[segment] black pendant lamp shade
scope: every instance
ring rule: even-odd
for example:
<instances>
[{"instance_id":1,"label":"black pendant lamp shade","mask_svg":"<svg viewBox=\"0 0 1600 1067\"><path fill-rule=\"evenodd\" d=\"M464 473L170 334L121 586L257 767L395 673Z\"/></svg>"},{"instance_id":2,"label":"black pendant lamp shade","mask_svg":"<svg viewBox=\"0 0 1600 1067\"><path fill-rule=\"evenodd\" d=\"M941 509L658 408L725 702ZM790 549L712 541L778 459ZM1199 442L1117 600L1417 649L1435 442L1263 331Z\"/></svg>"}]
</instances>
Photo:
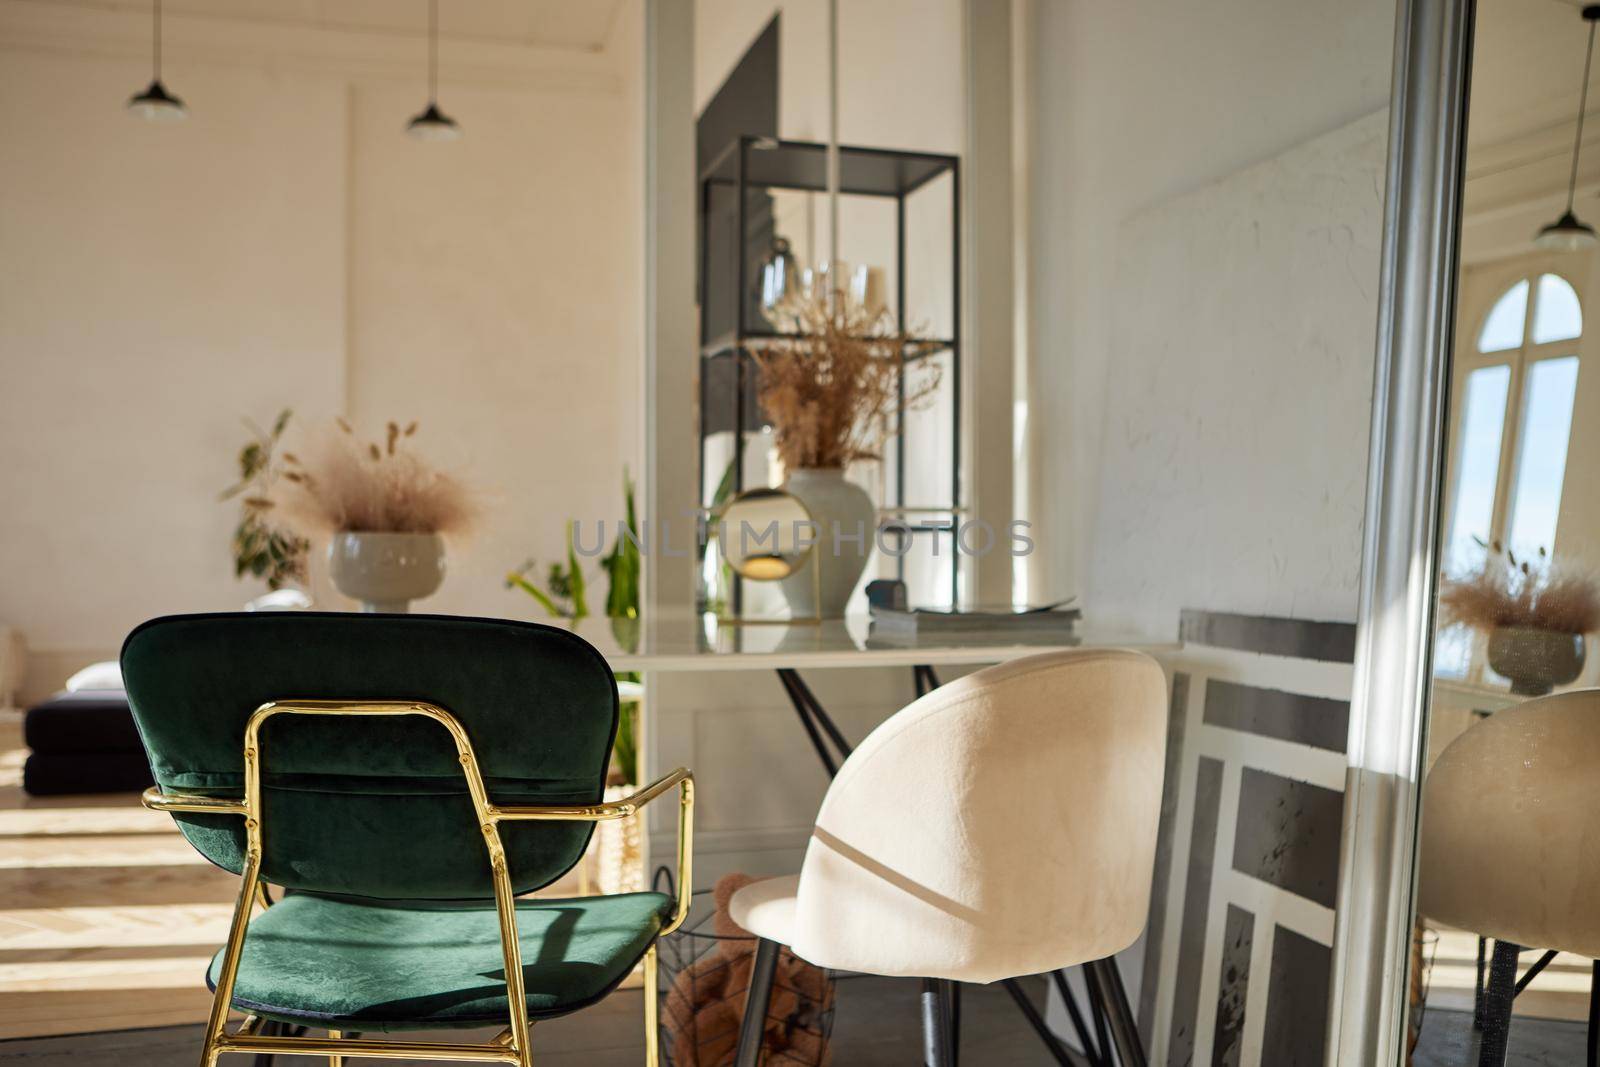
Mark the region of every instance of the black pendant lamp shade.
<instances>
[{"instance_id":1,"label":"black pendant lamp shade","mask_svg":"<svg viewBox=\"0 0 1600 1067\"><path fill-rule=\"evenodd\" d=\"M1535 239L1535 245L1540 248L1559 251L1573 251L1593 247L1598 243L1595 228L1576 217L1573 208L1586 107L1588 87L1595 37L1596 23L1600 18L1600 4L1592 4L1583 8L1582 16L1589 24L1588 43L1582 84L1580 90L1580 102L1570 175L1566 210L1559 219L1541 229Z\"/></svg>"},{"instance_id":2,"label":"black pendant lamp shade","mask_svg":"<svg viewBox=\"0 0 1600 1067\"><path fill-rule=\"evenodd\" d=\"M188 115L183 100L168 92L161 79L162 41L161 0L153 0L153 48L152 81L143 91L129 98L125 106L130 114L154 123L173 123L181 121Z\"/></svg>"},{"instance_id":3,"label":"black pendant lamp shade","mask_svg":"<svg viewBox=\"0 0 1600 1067\"><path fill-rule=\"evenodd\" d=\"M421 141L450 141L458 139L461 135L460 127L455 121L438 109L435 103L430 102L425 110L412 118L408 123L407 131L410 136Z\"/></svg>"},{"instance_id":4,"label":"black pendant lamp shade","mask_svg":"<svg viewBox=\"0 0 1600 1067\"><path fill-rule=\"evenodd\" d=\"M1569 210L1554 222L1542 228L1535 239L1536 246L1540 248L1564 251L1573 251L1593 246L1598 242L1595 228L1581 221Z\"/></svg>"},{"instance_id":5,"label":"black pendant lamp shade","mask_svg":"<svg viewBox=\"0 0 1600 1067\"><path fill-rule=\"evenodd\" d=\"M437 105L437 49L438 43L437 0L429 0L429 60L428 64L429 96L427 107L408 122L407 134L420 141L452 141L461 137L461 129L455 121L440 110Z\"/></svg>"}]
</instances>

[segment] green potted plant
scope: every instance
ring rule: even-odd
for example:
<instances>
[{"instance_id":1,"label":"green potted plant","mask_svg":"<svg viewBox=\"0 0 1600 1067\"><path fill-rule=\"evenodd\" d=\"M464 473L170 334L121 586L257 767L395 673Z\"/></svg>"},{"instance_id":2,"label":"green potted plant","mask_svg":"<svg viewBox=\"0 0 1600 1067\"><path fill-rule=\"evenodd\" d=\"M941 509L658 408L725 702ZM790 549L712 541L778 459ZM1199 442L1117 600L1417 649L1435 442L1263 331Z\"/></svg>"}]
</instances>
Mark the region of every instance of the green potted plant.
<instances>
[{"instance_id":1,"label":"green potted plant","mask_svg":"<svg viewBox=\"0 0 1600 1067\"><path fill-rule=\"evenodd\" d=\"M274 489L296 458L290 453L279 454L280 442L292 418L292 410L282 410L267 431L248 419L243 420L251 436L237 454L238 480L220 494L221 501L240 499L241 515L230 542L236 579L248 577L263 580L272 592L291 586L304 586L308 581L307 559L311 542L281 524L275 513Z\"/></svg>"},{"instance_id":2,"label":"green potted plant","mask_svg":"<svg viewBox=\"0 0 1600 1067\"><path fill-rule=\"evenodd\" d=\"M573 542L573 525L568 523L565 559L547 564L541 575L538 561L532 558L506 576L506 585L528 594L553 617L575 622L590 616L587 580ZM598 879L602 893L613 893L643 890L643 825L639 816L598 824L595 849L598 854ZM600 562L608 583L604 610L621 642L627 644L628 627L639 617L641 560L638 544L619 530L614 544ZM639 676L631 671L617 674L619 693L619 723L605 794L608 800L619 799L632 791L638 780L638 742ZM634 485L627 471L623 471L624 520L628 530L638 530Z\"/></svg>"}]
</instances>

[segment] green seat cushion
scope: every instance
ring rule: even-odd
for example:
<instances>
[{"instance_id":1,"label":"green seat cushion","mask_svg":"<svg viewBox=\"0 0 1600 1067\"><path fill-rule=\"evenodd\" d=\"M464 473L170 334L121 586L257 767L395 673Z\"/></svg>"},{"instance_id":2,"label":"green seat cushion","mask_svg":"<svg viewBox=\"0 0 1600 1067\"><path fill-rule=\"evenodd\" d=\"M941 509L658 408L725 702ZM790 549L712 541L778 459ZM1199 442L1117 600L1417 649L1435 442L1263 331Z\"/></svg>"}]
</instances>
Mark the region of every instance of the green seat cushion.
<instances>
[{"instance_id":1,"label":"green seat cushion","mask_svg":"<svg viewBox=\"0 0 1600 1067\"><path fill-rule=\"evenodd\" d=\"M502 1025L510 1020L499 929L494 907L420 907L348 900L295 892L250 920L233 998L234 1008L279 1021L360 1032ZM606 996L632 971L670 916L673 901L658 893L517 901L517 920L529 1017L546 1019L583 1008ZM220 951L209 969L208 982L214 990L223 957Z\"/></svg>"}]
</instances>

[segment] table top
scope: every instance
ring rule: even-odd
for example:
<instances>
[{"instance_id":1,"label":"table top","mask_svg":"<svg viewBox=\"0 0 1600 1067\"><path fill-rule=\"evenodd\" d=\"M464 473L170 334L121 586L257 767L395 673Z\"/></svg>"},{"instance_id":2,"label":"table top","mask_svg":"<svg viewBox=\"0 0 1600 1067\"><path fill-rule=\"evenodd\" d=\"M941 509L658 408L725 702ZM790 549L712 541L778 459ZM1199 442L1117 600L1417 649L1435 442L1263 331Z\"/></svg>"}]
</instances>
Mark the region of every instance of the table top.
<instances>
[{"instance_id":1,"label":"table top","mask_svg":"<svg viewBox=\"0 0 1600 1067\"><path fill-rule=\"evenodd\" d=\"M1178 644L1124 635L1100 634L1080 626L1077 633L1021 632L1004 627L956 633L921 633L912 637L887 637L874 633L868 616L809 623L734 623L687 613L661 615L647 621L586 618L571 628L599 649L615 671L696 671L870 667L996 663L1032 654L1075 647L1126 647L1152 651L1176 649Z\"/></svg>"}]
</instances>

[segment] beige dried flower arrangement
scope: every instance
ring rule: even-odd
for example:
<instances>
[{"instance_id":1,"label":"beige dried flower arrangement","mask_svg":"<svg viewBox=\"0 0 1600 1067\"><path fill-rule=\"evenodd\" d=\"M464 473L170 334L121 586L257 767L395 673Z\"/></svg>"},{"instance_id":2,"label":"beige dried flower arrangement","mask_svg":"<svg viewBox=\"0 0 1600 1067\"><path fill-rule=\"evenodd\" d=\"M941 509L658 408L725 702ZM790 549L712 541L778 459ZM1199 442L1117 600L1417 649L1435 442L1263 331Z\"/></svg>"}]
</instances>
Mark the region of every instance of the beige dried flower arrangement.
<instances>
[{"instance_id":1,"label":"beige dried flower arrangement","mask_svg":"<svg viewBox=\"0 0 1600 1067\"><path fill-rule=\"evenodd\" d=\"M895 331L888 312L870 312L846 300L841 292L830 309L824 300L813 297L803 300L793 313L797 335L764 341L746 346L760 370L758 398L773 428L777 451L786 470L843 468L854 461L880 458L883 441L893 432L893 419L924 404L937 389L942 371L929 360L925 376L900 399L899 380L907 361L932 346Z\"/></svg>"},{"instance_id":2,"label":"beige dried flower arrangement","mask_svg":"<svg viewBox=\"0 0 1600 1067\"><path fill-rule=\"evenodd\" d=\"M279 505L279 517L305 534L326 535L343 532L434 533L453 538L466 537L482 513L477 493L455 476L437 468L407 447L419 424L389 422L382 442L361 442L347 421L336 419L337 431L330 428L308 438L302 454L284 453L284 488Z\"/></svg>"},{"instance_id":3,"label":"beige dried flower arrangement","mask_svg":"<svg viewBox=\"0 0 1600 1067\"><path fill-rule=\"evenodd\" d=\"M1530 628L1558 633L1585 634L1600 630L1600 586L1592 576L1553 569L1547 552L1541 547L1535 560L1519 560L1513 552L1496 542L1488 546L1484 563L1476 573L1442 582L1439 601L1442 620L1447 624L1460 624L1486 633L1498 628Z\"/></svg>"}]
</instances>

